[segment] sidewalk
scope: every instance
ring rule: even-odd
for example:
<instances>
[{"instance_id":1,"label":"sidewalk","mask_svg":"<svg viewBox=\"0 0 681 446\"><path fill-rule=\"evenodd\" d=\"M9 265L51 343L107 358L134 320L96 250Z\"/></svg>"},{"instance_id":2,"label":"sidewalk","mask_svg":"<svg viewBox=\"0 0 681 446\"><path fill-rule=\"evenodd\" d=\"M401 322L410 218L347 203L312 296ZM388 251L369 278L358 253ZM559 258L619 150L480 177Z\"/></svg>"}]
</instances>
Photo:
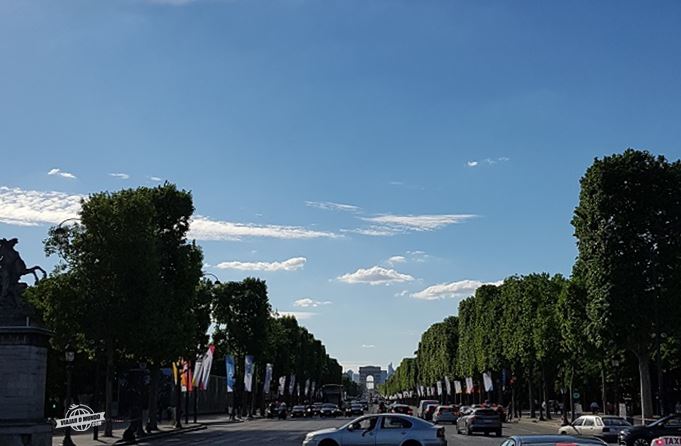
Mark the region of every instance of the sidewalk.
<instances>
[{"instance_id":1,"label":"sidewalk","mask_svg":"<svg viewBox=\"0 0 681 446\"><path fill-rule=\"evenodd\" d=\"M206 429L207 425L237 423L243 420L229 421L227 414L218 414L216 415L208 415L198 416L197 423L193 423L193 416L190 415L188 424L184 424L184 417L182 420L182 429L175 429L172 421L164 421L158 425L159 430L140 438L141 441L178 435L199 430ZM104 446L113 445L122 446L136 443L126 442L122 440L123 433L130 423L114 423L113 433L113 437L103 437L104 430L102 425L99 428L99 439L93 440L93 430L91 429L86 432L72 432L71 436L74 443L78 446ZM63 443L64 430L60 429L53 432L53 437L52 446L59 446Z\"/></svg>"}]
</instances>

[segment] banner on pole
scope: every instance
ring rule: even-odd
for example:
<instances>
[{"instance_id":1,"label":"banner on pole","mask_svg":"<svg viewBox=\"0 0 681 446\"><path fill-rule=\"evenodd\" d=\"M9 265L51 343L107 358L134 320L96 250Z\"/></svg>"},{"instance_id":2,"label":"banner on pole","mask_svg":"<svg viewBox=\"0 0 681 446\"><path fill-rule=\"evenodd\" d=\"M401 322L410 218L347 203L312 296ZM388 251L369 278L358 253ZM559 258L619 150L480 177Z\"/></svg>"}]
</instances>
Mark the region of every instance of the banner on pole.
<instances>
[{"instance_id":1,"label":"banner on pole","mask_svg":"<svg viewBox=\"0 0 681 446\"><path fill-rule=\"evenodd\" d=\"M246 355L245 358L244 381L245 391L250 392L252 391L253 372L254 366L254 359L252 355Z\"/></svg>"},{"instance_id":2,"label":"banner on pole","mask_svg":"<svg viewBox=\"0 0 681 446\"><path fill-rule=\"evenodd\" d=\"M283 396L285 392L286 376L281 376L279 379L279 383L278 394L281 396Z\"/></svg>"},{"instance_id":3,"label":"banner on pole","mask_svg":"<svg viewBox=\"0 0 681 446\"><path fill-rule=\"evenodd\" d=\"M292 395L293 395L295 387L296 378L295 374L291 374L290 376L289 387L289 394Z\"/></svg>"},{"instance_id":4,"label":"banner on pole","mask_svg":"<svg viewBox=\"0 0 681 446\"><path fill-rule=\"evenodd\" d=\"M455 393L458 394L462 394L462 385L461 381L457 380L454 381Z\"/></svg>"},{"instance_id":5,"label":"banner on pole","mask_svg":"<svg viewBox=\"0 0 681 446\"><path fill-rule=\"evenodd\" d=\"M445 380L446 392L448 395L452 395L451 387L451 383L448 377L446 376L445 375Z\"/></svg>"},{"instance_id":6,"label":"banner on pole","mask_svg":"<svg viewBox=\"0 0 681 446\"><path fill-rule=\"evenodd\" d=\"M197 359L195 366L194 375L192 383L194 387L204 390L207 388L208 383L213 359L213 355L215 348L213 344L210 344L208 350L201 358Z\"/></svg>"},{"instance_id":7,"label":"banner on pole","mask_svg":"<svg viewBox=\"0 0 681 446\"><path fill-rule=\"evenodd\" d=\"M493 390L493 384L491 374L491 372L484 372L483 375L483 379L485 391L490 392Z\"/></svg>"},{"instance_id":8,"label":"banner on pole","mask_svg":"<svg viewBox=\"0 0 681 446\"><path fill-rule=\"evenodd\" d=\"M263 386L263 391L265 394L269 394L270 392L271 383L273 371L273 364L267 362L266 367L265 378Z\"/></svg>"},{"instance_id":9,"label":"banner on pole","mask_svg":"<svg viewBox=\"0 0 681 446\"><path fill-rule=\"evenodd\" d=\"M304 396L308 396L309 395L310 385L310 378L306 379L304 389Z\"/></svg>"},{"instance_id":10,"label":"banner on pole","mask_svg":"<svg viewBox=\"0 0 681 446\"><path fill-rule=\"evenodd\" d=\"M227 378L226 382L227 386L227 392L229 393L234 392L234 388L236 380L235 377L235 360L232 355L228 355L225 357Z\"/></svg>"},{"instance_id":11,"label":"banner on pole","mask_svg":"<svg viewBox=\"0 0 681 446\"><path fill-rule=\"evenodd\" d=\"M466 391L468 394L472 394L474 385L473 386L473 381L472 377L467 377L466 380Z\"/></svg>"},{"instance_id":12,"label":"banner on pole","mask_svg":"<svg viewBox=\"0 0 681 446\"><path fill-rule=\"evenodd\" d=\"M443 387L442 386L442 382L438 380L436 384L437 386L437 394L438 396L442 396L442 391Z\"/></svg>"}]
</instances>

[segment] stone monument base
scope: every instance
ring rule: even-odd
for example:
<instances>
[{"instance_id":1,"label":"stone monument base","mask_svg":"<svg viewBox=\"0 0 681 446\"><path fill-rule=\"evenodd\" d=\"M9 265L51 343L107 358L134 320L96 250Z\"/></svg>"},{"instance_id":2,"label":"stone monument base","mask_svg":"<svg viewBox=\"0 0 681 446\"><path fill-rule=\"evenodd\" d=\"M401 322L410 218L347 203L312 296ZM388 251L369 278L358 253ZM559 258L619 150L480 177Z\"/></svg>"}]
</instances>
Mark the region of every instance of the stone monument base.
<instances>
[{"instance_id":1,"label":"stone monument base","mask_svg":"<svg viewBox=\"0 0 681 446\"><path fill-rule=\"evenodd\" d=\"M51 446L53 426L44 418L45 406L45 387L48 343L51 333L44 328L32 325L20 326L0 326L0 378L0 446Z\"/></svg>"}]
</instances>

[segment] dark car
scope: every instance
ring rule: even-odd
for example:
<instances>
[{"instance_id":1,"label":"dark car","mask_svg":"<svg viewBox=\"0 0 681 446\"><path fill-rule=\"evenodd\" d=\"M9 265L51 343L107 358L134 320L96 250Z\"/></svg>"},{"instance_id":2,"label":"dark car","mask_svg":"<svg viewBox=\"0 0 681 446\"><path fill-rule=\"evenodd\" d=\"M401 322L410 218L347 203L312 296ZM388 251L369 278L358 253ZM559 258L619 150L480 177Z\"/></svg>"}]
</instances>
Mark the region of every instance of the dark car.
<instances>
[{"instance_id":1,"label":"dark car","mask_svg":"<svg viewBox=\"0 0 681 446\"><path fill-rule=\"evenodd\" d=\"M514 436L510 437L501 444L501 446L555 446L558 444L569 444L572 446L603 446L607 444L600 439L587 437L579 437L564 435L524 435L522 436Z\"/></svg>"},{"instance_id":2,"label":"dark car","mask_svg":"<svg viewBox=\"0 0 681 446\"><path fill-rule=\"evenodd\" d=\"M502 427L501 418L496 410L489 408L475 408L466 414L459 417L456 424L457 428L457 433L466 433L467 435L471 435L476 432L482 432L488 435L493 431L497 436L501 436L502 432Z\"/></svg>"},{"instance_id":3,"label":"dark car","mask_svg":"<svg viewBox=\"0 0 681 446\"><path fill-rule=\"evenodd\" d=\"M324 404L323 404L320 410L320 416L323 417L332 417L341 416L342 414L341 410L340 410L336 404L328 403Z\"/></svg>"},{"instance_id":4,"label":"dark car","mask_svg":"<svg viewBox=\"0 0 681 446\"><path fill-rule=\"evenodd\" d=\"M634 426L624 429L619 434L618 439L619 445L630 446L650 446L652 440L659 437L668 436L681 436L681 414L673 414L656 421L648 425L638 426Z\"/></svg>"},{"instance_id":5,"label":"dark car","mask_svg":"<svg viewBox=\"0 0 681 446\"><path fill-rule=\"evenodd\" d=\"M413 409L409 406L405 404L394 404L391 409L390 409L392 413L396 413L408 415L413 415Z\"/></svg>"},{"instance_id":6,"label":"dark car","mask_svg":"<svg viewBox=\"0 0 681 446\"><path fill-rule=\"evenodd\" d=\"M295 405L291 410L290 415L292 418L299 417L304 417L306 412L306 407L302 405Z\"/></svg>"}]
</instances>

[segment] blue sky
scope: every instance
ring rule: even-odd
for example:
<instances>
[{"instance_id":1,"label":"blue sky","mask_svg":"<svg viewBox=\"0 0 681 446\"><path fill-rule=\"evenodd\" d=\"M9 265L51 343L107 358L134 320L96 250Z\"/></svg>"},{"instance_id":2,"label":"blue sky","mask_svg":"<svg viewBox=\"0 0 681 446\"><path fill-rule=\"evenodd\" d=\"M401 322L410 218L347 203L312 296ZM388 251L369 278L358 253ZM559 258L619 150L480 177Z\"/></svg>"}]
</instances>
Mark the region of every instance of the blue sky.
<instances>
[{"instance_id":1,"label":"blue sky","mask_svg":"<svg viewBox=\"0 0 681 446\"><path fill-rule=\"evenodd\" d=\"M193 192L197 211L192 234L205 250L206 270L228 281L251 275L267 279L272 305L281 312L295 312L345 367L396 362L415 351L422 330L456 311L458 302L481 283L496 282L509 275L544 271L569 274L576 252L570 221L579 191L578 179L594 158L635 146L678 159L681 154L681 5L676 1L626 2L319 0L107 0L59 1L0 0L0 142L3 172L0 183L0 236L17 236L26 262L52 266L41 250L47 227L76 212L78 195L169 181Z\"/></svg>"}]
</instances>

